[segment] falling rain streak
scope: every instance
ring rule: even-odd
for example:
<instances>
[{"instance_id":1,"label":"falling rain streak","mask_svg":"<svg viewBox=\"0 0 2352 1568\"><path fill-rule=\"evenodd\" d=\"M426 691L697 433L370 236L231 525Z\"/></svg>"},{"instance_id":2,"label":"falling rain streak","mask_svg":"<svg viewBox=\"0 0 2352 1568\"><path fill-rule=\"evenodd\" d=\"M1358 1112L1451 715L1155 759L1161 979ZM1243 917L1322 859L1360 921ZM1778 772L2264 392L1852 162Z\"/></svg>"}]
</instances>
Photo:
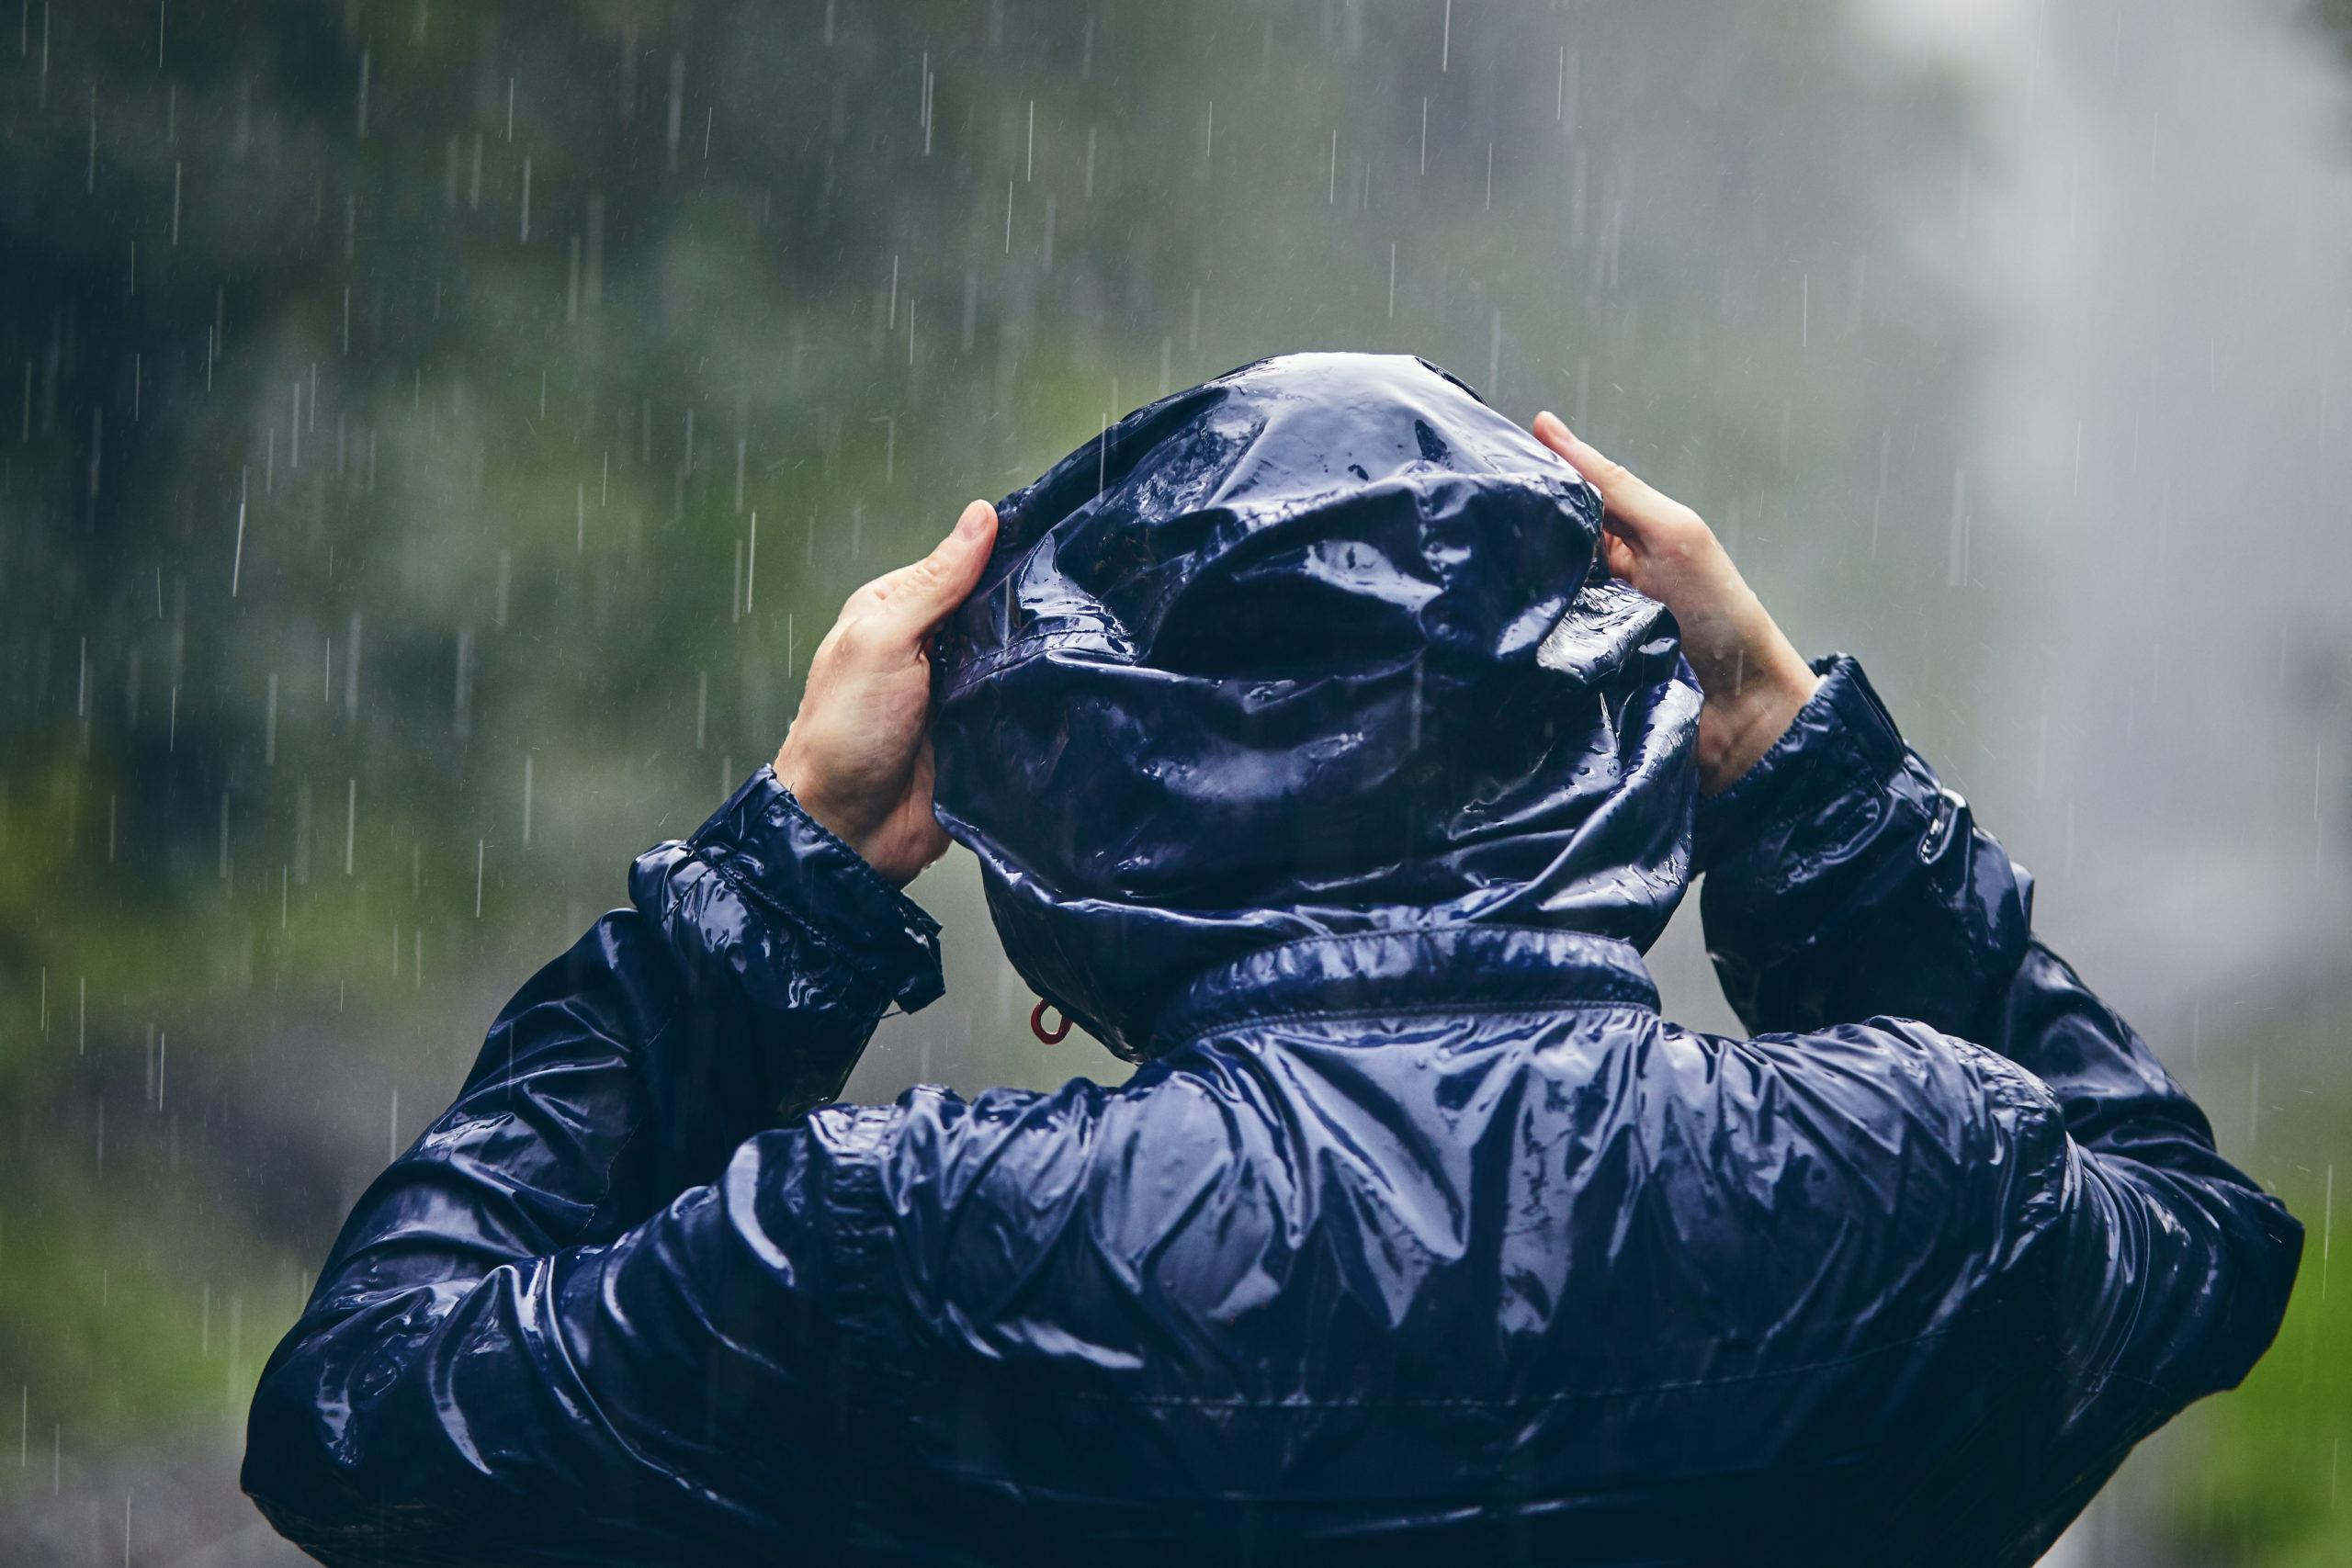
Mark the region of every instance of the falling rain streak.
<instances>
[{"instance_id":1,"label":"falling rain streak","mask_svg":"<svg viewBox=\"0 0 2352 1568\"><path fill-rule=\"evenodd\" d=\"M0 1260L48 1305L19 1332L19 1526L0 1517L0 1560L33 1559L36 1529L93 1560L192 1561L253 1524L228 1475L261 1355L301 1307L344 1201L435 1123L498 1001L622 899L632 857L694 829L785 737L824 630L861 584L928 551L969 497L1013 494L1067 453L1115 493L1130 403L1299 346L1424 354L1521 422L1545 407L1710 518L1804 652L1862 655L1916 743L2041 880L2035 914L2214 1111L2224 1147L2317 1228L2304 1272L2325 1298L2343 1085L2323 1047L2345 976L2352 638L2337 600L2346 416L2330 290L2352 263L2352 211L2318 110L2344 87L2319 9L2293 33L2253 8L1961 7L1938 73L1850 6L1791 11L1502 4L741 6L679 13L424 3L326 16L265 0L240 44L176 4L109 19L41 0L0 73L21 197L0 376L1 889L0 1034L16 1053L20 1135L0 1201ZM2325 1393L2345 1373L2343 1322L2290 1317L2290 1390L2254 1382L2209 1426L2178 1514L2233 1520L2275 1491L2309 1561L2352 1547ZM946 997L881 1026L844 1098L887 1100L917 1076L1054 1085L1109 1064L1030 1039L960 853L910 890L948 925ZM1732 1032L1690 901L1648 961L1678 1017ZM2130 1471L2110 1496L2116 1560L2230 1553L2135 1492Z\"/></svg>"}]
</instances>

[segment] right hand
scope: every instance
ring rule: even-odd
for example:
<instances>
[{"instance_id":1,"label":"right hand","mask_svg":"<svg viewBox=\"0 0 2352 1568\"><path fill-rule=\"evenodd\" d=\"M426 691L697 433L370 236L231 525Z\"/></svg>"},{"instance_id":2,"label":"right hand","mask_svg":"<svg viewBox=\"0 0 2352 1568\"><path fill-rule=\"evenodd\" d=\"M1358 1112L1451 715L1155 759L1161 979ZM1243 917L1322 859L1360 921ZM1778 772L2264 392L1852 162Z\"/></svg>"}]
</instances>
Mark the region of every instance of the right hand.
<instances>
[{"instance_id":1,"label":"right hand","mask_svg":"<svg viewBox=\"0 0 2352 1568\"><path fill-rule=\"evenodd\" d=\"M849 845L895 886L902 886L947 850L950 842L933 812L933 757L930 737L930 636L975 588L987 563L999 522L989 502L976 500L967 506L952 532L926 557L868 583L852 595L812 658L801 705L774 763L776 777L812 818Z\"/></svg>"},{"instance_id":2,"label":"right hand","mask_svg":"<svg viewBox=\"0 0 2352 1568\"><path fill-rule=\"evenodd\" d=\"M1548 411L1536 417L1531 432L1600 490L1605 508L1601 543L1611 575L1668 607L1679 624L1683 647L1704 696L1697 740L1702 793L1720 792L1747 772L1782 735L1818 685L1818 679L1765 610L1708 525L1690 508L1660 493L1577 436Z\"/></svg>"}]
</instances>

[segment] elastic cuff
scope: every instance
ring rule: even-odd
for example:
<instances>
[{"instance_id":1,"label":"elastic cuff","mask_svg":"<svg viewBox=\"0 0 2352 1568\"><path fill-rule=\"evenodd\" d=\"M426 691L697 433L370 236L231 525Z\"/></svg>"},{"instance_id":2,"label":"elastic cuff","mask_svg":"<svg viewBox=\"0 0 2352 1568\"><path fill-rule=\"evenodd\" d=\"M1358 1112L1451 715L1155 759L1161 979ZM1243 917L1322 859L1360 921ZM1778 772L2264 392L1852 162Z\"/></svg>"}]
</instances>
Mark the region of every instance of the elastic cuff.
<instances>
[{"instance_id":1,"label":"elastic cuff","mask_svg":"<svg viewBox=\"0 0 2352 1568\"><path fill-rule=\"evenodd\" d=\"M1698 800L1694 827L1694 871L1737 854L1773 827L1805 813L1813 803L1860 785L1880 785L1901 767L1907 751L1898 730L1856 660L1837 653L1812 663L1822 682L1783 734L1756 764L1726 789Z\"/></svg>"},{"instance_id":2,"label":"elastic cuff","mask_svg":"<svg viewBox=\"0 0 2352 1568\"><path fill-rule=\"evenodd\" d=\"M753 901L846 956L881 993L911 1013L937 998L944 991L937 921L890 885L862 857L807 813L763 765L688 840L690 849Z\"/></svg>"}]
</instances>

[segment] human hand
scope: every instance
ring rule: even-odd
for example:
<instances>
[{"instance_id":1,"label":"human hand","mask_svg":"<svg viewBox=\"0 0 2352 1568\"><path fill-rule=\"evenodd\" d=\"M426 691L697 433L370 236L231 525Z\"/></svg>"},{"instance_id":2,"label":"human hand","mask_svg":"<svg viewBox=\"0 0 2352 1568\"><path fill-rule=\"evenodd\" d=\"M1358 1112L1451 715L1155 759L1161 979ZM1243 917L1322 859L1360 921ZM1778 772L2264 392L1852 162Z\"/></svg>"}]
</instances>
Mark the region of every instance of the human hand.
<instances>
[{"instance_id":1,"label":"human hand","mask_svg":"<svg viewBox=\"0 0 2352 1568\"><path fill-rule=\"evenodd\" d=\"M1689 507L1657 491L1577 437L1554 413L1539 413L1531 433L1600 489L1605 506L1601 544L1611 575L1669 608L1680 626L1683 647L1703 694L1698 740L1701 791L1714 794L1738 779L1777 741L1815 691L1819 681L1770 617L1707 525Z\"/></svg>"},{"instance_id":2,"label":"human hand","mask_svg":"<svg viewBox=\"0 0 2352 1568\"><path fill-rule=\"evenodd\" d=\"M975 500L967 506L952 532L927 557L871 581L852 594L811 660L802 702L773 765L778 780L816 820L855 851L895 886L903 886L950 846L933 812L934 765L930 734L929 637L977 586L994 541L999 520L990 503Z\"/></svg>"}]
</instances>

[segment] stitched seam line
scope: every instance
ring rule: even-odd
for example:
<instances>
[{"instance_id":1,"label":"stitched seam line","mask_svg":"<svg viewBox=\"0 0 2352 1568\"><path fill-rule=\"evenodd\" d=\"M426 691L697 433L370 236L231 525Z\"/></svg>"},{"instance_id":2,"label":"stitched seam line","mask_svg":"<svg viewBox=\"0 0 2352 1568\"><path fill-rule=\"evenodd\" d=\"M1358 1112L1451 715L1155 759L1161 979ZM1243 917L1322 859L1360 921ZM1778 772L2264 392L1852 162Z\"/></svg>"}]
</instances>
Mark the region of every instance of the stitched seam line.
<instances>
[{"instance_id":1,"label":"stitched seam line","mask_svg":"<svg viewBox=\"0 0 2352 1568\"><path fill-rule=\"evenodd\" d=\"M1374 929L1355 932L1296 938L1260 951L1266 953L1359 944L1369 940L1396 940L1452 946L1492 933L1528 933L1546 940L1562 936L1580 936L1592 942L1631 946L1619 939L1591 936L1588 933L1563 932L1551 927L1462 922L1444 927L1432 926ZM1217 973L1233 972L1248 966L1249 957L1221 966Z\"/></svg>"},{"instance_id":2,"label":"stitched seam line","mask_svg":"<svg viewBox=\"0 0 2352 1568\"><path fill-rule=\"evenodd\" d=\"M898 1388L896 1342L871 1321L874 1314L891 1311L895 1297L880 1272L888 1267L890 1249L876 1216L888 1213L880 1168L885 1154L870 1133L889 1114L882 1108L860 1107L850 1113L860 1123L854 1145L842 1149L835 1168L843 1179L827 1201L834 1324L843 1361L863 1374L856 1380L869 1394L878 1393L886 1409Z\"/></svg>"},{"instance_id":3,"label":"stitched seam line","mask_svg":"<svg viewBox=\"0 0 2352 1568\"><path fill-rule=\"evenodd\" d=\"M1320 1016L1357 1017L1388 1013L1418 1014L1433 1010L1486 1012L1489 1010L1455 1004L1409 1003L1392 1007L1369 1006L1340 1010L1217 1015L1213 1005L1181 1010L1181 1003L1170 1006L1180 1022L1186 1010L1210 1014L1209 1021L1184 1042L1190 1044L1224 1024L1261 1021L1277 1021ZM1579 1004L1634 1005L1654 1012L1659 1008L1654 986L1638 989L1633 979L1608 982L1623 986L1629 994L1591 995L1589 989L1575 994L1512 998L1510 1004L1498 1004L1491 1010L1502 1014L1528 1011L1529 1008L1515 1005L1523 1000L1532 1006L1574 1007ZM1433 930L1378 931L1297 939L1263 951L1272 952L1352 945L1386 937L1426 941L1440 934ZM1455 929L1455 935L1477 935L1488 932L1527 932L1548 938L1563 934L1549 928L1510 925L1484 925ZM1215 972L1231 974L1247 966L1247 958ZM1452 945L1455 936L1448 934L1445 944Z\"/></svg>"},{"instance_id":4,"label":"stitched seam line","mask_svg":"<svg viewBox=\"0 0 2352 1568\"><path fill-rule=\"evenodd\" d=\"M1564 937L1615 945L1632 946L1620 939L1561 931L1552 927L1496 923L1456 922L1449 925L1427 925L1366 929L1362 931L1303 937L1283 942L1262 952L1358 943L1368 939L1390 939L1451 944L1493 933L1526 932L1545 939ZM1245 964L1247 959L1235 961L1234 968Z\"/></svg>"},{"instance_id":5,"label":"stitched seam line","mask_svg":"<svg viewBox=\"0 0 2352 1568\"><path fill-rule=\"evenodd\" d=\"M930 935L938 935L940 928L921 908L906 898L902 891L890 886L871 863L807 811L791 791L778 783L775 787L779 801L762 817L769 827L784 828L788 820L799 822L816 833L822 842L835 846L848 860L848 869L854 880L862 881L903 919L908 913L914 916L913 926Z\"/></svg>"},{"instance_id":6,"label":"stitched seam line","mask_svg":"<svg viewBox=\"0 0 2352 1568\"><path fill-rule=\"evenodd\" d=\"M1378 1017L1438 1015L1457 1018L1505 1019L1518 1017L1555 1018L1564 1012L1586 1012L1634 1007L1655 1014L1656 1007L1644 1001L1582 997L1546 1003L1540 998L1530 1005L1486 1008L1444 1002L1238 1015L1209 1025L1183 1038L1177 1050L1187 1049L1228 1028L1319 1021L1340 1021Z\"/></svg>"},{"instance_id":7,"label":"stitched seam line","mask_svg":"<svg viewBox=\"0 0 2352 1568\"><path fill-rule=\"evenodd\" d=\"M777 782L773 784L776 799L755 818L760 827L788 829L791 823L802 824L818 836L821 844L831 845L845 857L851 879L862 882L900 917L902 924L910 914L914 928L935 937L941 929L926 913L889 885L864 858L809 814L789 790ZM716 865L711 854L732 855L739 848L724 828L707 828L687 840L688 848L699 858Z\"/></svg>"},{"instance_id":8,"label":"stitched seam line","mask_svg":"<svg viewBox=\"0 0 2352 1568\"><path fill-rule=\"evenodd\" d=\"M1891 732L1883 738L1892 742L1894 757L1883 770L1873 764L1870 738L1861 733L1861 723L1846 712L1846 700L1833 701L1828 707L1836 721L1831 754L1815 759L1806 776L1793 781L1782 809L1770 813L1756 838L1784 836L1799 827L1812 807L1818 807L1817 789L1809 787L1824 771L1866 779L1871 789L1883 793L1904 770L1911 753L1884 715L1872 711L1870 700L1857 688L1850 690L1850 701L1862 706L1865 716ZM1844 666L1833 669L1832 677L1842 677Z\"/></svg>"},{"instance_id":9,"label":"stitched seam line","mask_svg":"<svg viewBox=\"0 0 2352 1568\"><path fill-rule=\"evenodd\" d=\"M844 964L854 976L882 994L882 1008L886 1008L894 994L881 970L828 935L720 859L695 846L694 855L748 903L776 919L825 953Z\"/></svg>"}]
</instances>

